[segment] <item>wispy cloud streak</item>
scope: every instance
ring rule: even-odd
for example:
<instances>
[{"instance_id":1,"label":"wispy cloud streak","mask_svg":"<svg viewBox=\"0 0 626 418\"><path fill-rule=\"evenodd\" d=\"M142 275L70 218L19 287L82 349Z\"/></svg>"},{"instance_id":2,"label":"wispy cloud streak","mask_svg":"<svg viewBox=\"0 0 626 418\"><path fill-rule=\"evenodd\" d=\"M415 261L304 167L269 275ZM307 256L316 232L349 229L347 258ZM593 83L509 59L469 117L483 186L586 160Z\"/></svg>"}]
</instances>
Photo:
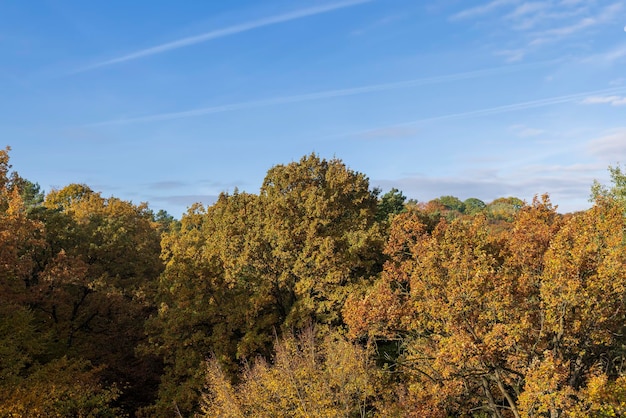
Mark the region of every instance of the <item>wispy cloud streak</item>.
<instances>
[{"instance_id":1,"label":"wispy cloud streak","mask_svg":"<svg viewBox=\"0 0 626 418\"><path fill-rule=\"evenodd\" d=\"M491 12L503 6L512 4L517 3L517 0L493 0L493 1L486 3L482 5L463 10L451 16L449 20L458 20L477 17Z\"/></svg>"},{"instance_id":2,"label":"wispy cloud streak","mask_svg":"<svg viewBox=\"0 0 626 418\"><path fill-rule=\"evenodd\" d=\"M541 67L560 62L559 59L519 65L511 65L439 76L415 79L392 83L377 84L345 89L328 90L314 93L279 97L267 99L235 103L176 112L164 113L131 118L122 118L85 125L91 127L113 125L123 125L135 123L159 121L185 118L217 113L284 104L317 100L385 91L443 83L482 77L528 70Z\"/></svg>"},{"instance_id":3,"label":"wispy cloud streak","mask_svg":"<svg viewBox=\"0 0 626 418\"><path fill-rule=\"evenodd\" d=\"M573 35L592 27L607 23L614 20L616 16L619 16L623 8L623 3L614 3L601 10L599 14L585 17L569 25L546 30L537 34L535 39L531 43L531 45L540 44L560 39L561 38Z\"/></svg>"},{"instance_id":4,"label":"wispy cloud streak","mask_svg":"<svg viewBox=\"0 0 626 418\"><path fill-rule=\"evenodd\" d=\"M609 95L619 93L626 91L626 87L619 87L585 92L553 97L499 106L464 112L443 115L415 120L388 126L384 128L396 128L414 126L435 122L475 117L486 116L503 113L567 103L578 102L587 97L597 95ZM379 127L377 128L332 136L328 138L353 137L361 137L365 136L372 131L377 131L383 128Z\"/></svg>"},{"instance_id":5,"label":"wispy cloud streak","mask_svg":"<svg viewBox=\"0 0 626 418\"><path fill-rule=\"evenodd\" d=\"M321 14L374 1L375 0L347 0L339 2L295 11L235 25L194 36L184 38L137 51L132 53L108 60L97 63L79 69L73 72L78 73L142 58L189 46L228 36L246 32L254 29L286 22Z\"/></svg>"},{"instance_id":6,"label":"wispy cloud streak","mask_svg":"<svg viewBox=\"0 0 626 418\"><path fill-rule=\"evenodd\" d=\"M585 104L610 104L613 106L619 106L626 105L626 97L614 95L610 96L594 96L586 98L580 103Z\"/></svg>"}]
</instances>

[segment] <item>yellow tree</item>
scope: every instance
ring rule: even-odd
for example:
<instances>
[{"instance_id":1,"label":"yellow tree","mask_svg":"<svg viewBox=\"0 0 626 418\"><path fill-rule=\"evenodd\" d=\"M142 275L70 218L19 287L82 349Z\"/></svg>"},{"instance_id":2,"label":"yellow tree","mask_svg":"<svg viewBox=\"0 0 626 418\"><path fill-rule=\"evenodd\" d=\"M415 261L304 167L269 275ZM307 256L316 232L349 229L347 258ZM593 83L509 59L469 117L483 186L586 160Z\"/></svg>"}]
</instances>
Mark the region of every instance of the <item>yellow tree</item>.
<instances>
[{"instance_id":1,"label":"yellow tree","mask_svg":"<svg viewBox=\"0 0 626 418\"><path fill-rule=\"evenodd\" d=\"M368 333L375 338L398 338L404 343L396 368L404 372L410 395L405 406L408 414L419 416L445 416L451 413L469 413L482 410L494 416L521 416L517 400L524 386L526 369L534 358L535 345L541 343L542 332L534 329L540 316L540 278L544 268L541 260L559 226L558 216L547 199L522 208L513 224L506 228L492 226L483 215L458 218L451 222L442 220L431 232L418 213L409 213L395 217L386 251L390 258L379 281L363 299L349 301L344 312L354 337Z\"/></svg>"},{"instance_id":2,"label":"yellow tree","mask_svg":"<svg viewBox=\"0 0 626 418\"><path fill-rule=\"evenodd\" d=\"M165 235L163 239L163 258L166 262L166 268L159 280L157 298L158 314L149 321L150 343L144 348L161 356L167 366L159 390L159 399L154 407L146 411L147 416L171 416L176 413L191 414L198 408L200 392L204 384L204 371L201 364L212 351L231 375L238 368L237 355L239 346L247 330L269 325L255 322L247 313L255 307L250 306L248 293L251 288L246 281L245 268L236 262L238 256L245 251L245 237L256 217L257 196L236 192L233 196L222 194L214 205L206 209L198 205L193 206L181 219L181 228ZM253 344L258 349L263 348L271 336L270 332L263 341L257 341ZM269 317L269 324L277 319Z\"/></svg>"},{"instance_id":3,"label":"yellow tree","mask_svg":"<svg viewBox=\"0 0 626 418\"><path fill-rule=\"evenodd\" d=\"M101 417L110 418L127 416L119 407L111 406L119 398L119 391L115 386L105 387L101 381L99 374L100 369L92 367L90 363L83 360L72 360L65 357L51 361L45 365L34 367L34 371L19 383L3 390L0 387L0 416L7 417L31 417L36 418L59 417Z\"/></svg>"},{"instance_id":4,"label":"yellow tree","mask_svg":"<svg viewBox=\"0 0 626 418\"><path fill-rule=\"evenodd\" d=\"M536 359L526 379L525 391L519 398L527 415L533 416L542 411L549 412L551 416L558 416L574 408L577 399L585 401L585 390L577 394L579 390L584 389L598 372L610 380L619 375L624 357L624 337L626 318L626 247L625 235L626 223L622 205L608 198L600 201L590 210L572 216L555 237L545 255L545 263L540 290L542 313L541 331L543 335L545 352L543 356Z\"/></svg>"},{"instance_id":5,"label":"yellow tree","mask_svg":"<svg viewBox=\"0 0 626 418\"><path fill-rule=\"evenodd\" d=\"M181 219L181 229L164 236L163 257L167 264L159 284L160 315L152 320L154 349L163 355L168 366L157 408L160 414L172 414L174 401L182 414L194 412L203 384L201 362L212 351L231 378L241 362L261 354L267 357L272 353L274 337L286 330L303 328L317 322L319 333L327 332L331 327L342 325L341 310L348 294L381 269L382 236L375 220L377 208L376 193L371 191L366 177L349 169L338 160L326 161L312 154L294 163L270 169L258 196L244 193L222 194L215 204L205 209L199 206L194 207Z\"/></svg>"},{"instance_id":6,"label":"yellow tree","mask_svg":"<svg viewBox=\"0 0 626 418\"><path fill-rule=\"evenodd\" d=\"M275 301L283 313L286 326L302 327L311 321L321 324L337 326L342 323L340 312L347 297L356 286L381 270L382 236L375 218L377 211L376 193L370 190L368 179L363 174L350 170L339 160L324 160L313 154L302 158L299 162L276 166L269 170L261 188L260 199L263 210L257 242L258 250L251 254L253 267L262 272L262 280L277 288L281 293L286 292L286 298Z\"/></svg>"},{"instance_id":7,"label":"yellow tree","mask_svg":"<svg viewBox=\"0 0 626 418\"><path fill-rule=\"evenodd\" d=\"M207 387L203 396L203 417L277 417L354 417L377 416L373 401L376 390L376 375L365 349L351 343L339 334L329 334L320 342L316 342L315 332L309 328L297 337L288 335L276 343L274 360L270 363L262 358L257 358L252 366L246 367L240 383L233 386L225 376L216 360L210 359L207 366Z\"/></svg>"}]
</instances>

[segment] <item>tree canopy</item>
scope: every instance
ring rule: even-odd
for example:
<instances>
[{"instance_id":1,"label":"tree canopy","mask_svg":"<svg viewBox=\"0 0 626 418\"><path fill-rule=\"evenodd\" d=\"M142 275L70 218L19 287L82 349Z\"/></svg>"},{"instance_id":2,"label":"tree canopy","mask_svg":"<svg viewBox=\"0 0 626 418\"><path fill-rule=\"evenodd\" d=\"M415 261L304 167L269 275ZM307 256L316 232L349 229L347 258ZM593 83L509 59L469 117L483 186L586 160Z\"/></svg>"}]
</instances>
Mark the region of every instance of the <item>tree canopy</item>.
<instances>
[{"instance_id":1,"label":"tree canopy","mask_svg":"<svg viewBox=\"0 0 626 418\"><path fill-rule=\"evenodd\" d=\"M292 163L271 167L258 193L222 193L212 206L193 205L179 221L164 211L101 194L84 184L73 184L46 192L11 169L8 148L0 153L0 416L153 417L252 416L331 417L605 417L626 415L626 328L626 243L625 176L620 166L610 167L611 185L592 184L592 207L574 214L560 214L546 194L527 203L516 197L502 197L490 202L444 195L427 203L408 202L400 190L371 190L368 178L337 159L326 160L312 153Z\"/></svg>"}]
</instances>

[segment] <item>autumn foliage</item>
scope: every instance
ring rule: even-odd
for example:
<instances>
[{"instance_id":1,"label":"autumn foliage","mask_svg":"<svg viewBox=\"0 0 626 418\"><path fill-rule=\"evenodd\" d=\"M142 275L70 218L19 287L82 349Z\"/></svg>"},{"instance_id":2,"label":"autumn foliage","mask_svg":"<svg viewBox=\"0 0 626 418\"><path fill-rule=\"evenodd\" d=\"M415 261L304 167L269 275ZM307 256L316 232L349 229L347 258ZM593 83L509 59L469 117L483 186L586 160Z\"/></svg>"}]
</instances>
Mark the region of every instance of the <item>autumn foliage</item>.
<instances>
[{"instance_id":1,"label":"autumn foliage","mask_svg":"<svg viewBox=\"0 0 626 418\"><path fill-rule=\"evenodd\" d=\"M353 171L338 159L325 160L315 155L269 169L259 193L223 193L212 206L193 205L179 221L164 212L153 213L148 206L101 195L85 185L73 184L44 194L37 185L11 171L8 149L0 153L0 417L395 417L605 417L626 415L626 211L622 168L610 168L613 186L592 185L593 206L589 210L562 215L546 195L527 203L511 196L490 202L446 196L424 203L409 201L395 188L382 197L363 174Z\"/></svg>"},{"instance_id":2,"label":"autumn foliage","mask_svg":"<svg viewBox=\"0 0 626 418\"><path fill-rule=\"evenodd\" d=\"M363 298L350 300L344 309L345 319L353 336L384 340L395 339L401 341L397 365L404 375L408 389L407 413L416 416L445 416L461 412L482 411L494 416L560 416L576 410L595 408L588 405L590 385L597 394L598 384L620 376L625 318L626 282L625 224L623 207L610 201L599 202L590 210L564 218L557 214L546 196L522 208L504 232L495 227L482 215L441 222L430 232L419 218L419 214L410 212L395 217L386 249L389 259L380 278Z\"/></svg>"}]
</instances>

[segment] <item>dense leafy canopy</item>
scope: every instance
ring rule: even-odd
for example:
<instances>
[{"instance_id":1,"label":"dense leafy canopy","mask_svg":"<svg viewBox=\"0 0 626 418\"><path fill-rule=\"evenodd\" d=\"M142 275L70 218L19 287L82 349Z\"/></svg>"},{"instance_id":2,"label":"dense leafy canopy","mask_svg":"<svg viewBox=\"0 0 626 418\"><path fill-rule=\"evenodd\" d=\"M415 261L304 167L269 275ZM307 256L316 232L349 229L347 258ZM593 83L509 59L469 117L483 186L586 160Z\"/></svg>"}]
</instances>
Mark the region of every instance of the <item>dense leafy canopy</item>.
<instances>
[{"instance_id":1,"label":"dense leafy canopy","mask_svg":"<svg viewBox=\"0 0 626 418\"><path fill-rule=\"evenodd\" d=\"M423 203L410 201L396 188L383 195L371 189L367 178L336 159L325 160L313 154L269 170L259 193L223 193L212 206L193 205L179 222L167 213L97 193L85 184L73 184L44 194L38 185L11 171L8 149L0 154L0 416L151 417L191 416L394 417L605 417L626 415L626 246L625 175L620 167L610 167L612 186L592 185L593 208L561 216L546 195L527 203L513 196L489 202L445 196Z\"/></svg>"}]
</instances>

